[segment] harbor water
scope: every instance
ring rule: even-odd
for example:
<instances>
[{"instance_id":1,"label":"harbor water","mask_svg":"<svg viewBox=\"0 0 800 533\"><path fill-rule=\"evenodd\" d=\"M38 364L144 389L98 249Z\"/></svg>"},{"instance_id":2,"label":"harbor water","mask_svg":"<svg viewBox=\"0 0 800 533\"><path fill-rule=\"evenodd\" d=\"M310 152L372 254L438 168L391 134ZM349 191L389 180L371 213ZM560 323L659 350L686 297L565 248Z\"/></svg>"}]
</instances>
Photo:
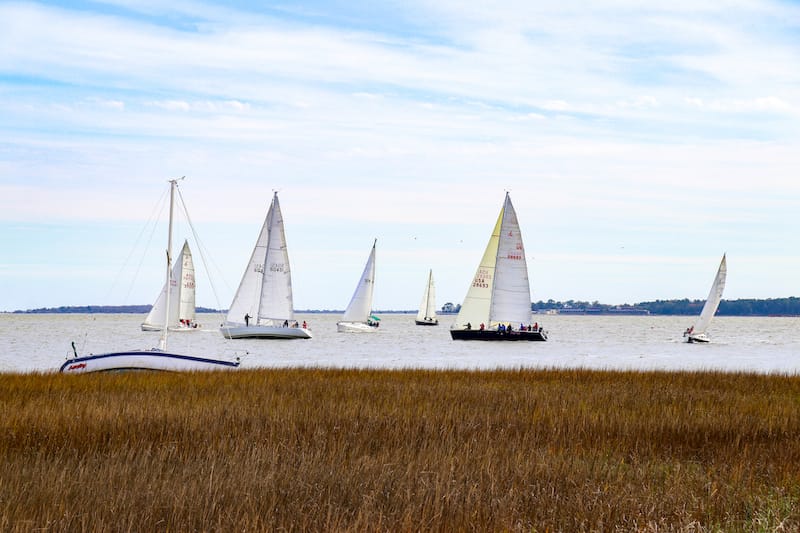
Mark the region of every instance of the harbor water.
<instances>
[{"instance_id":1,"label":"harbor water","mask_svg":"<svg viewBox=\"0 0 800 533\"><path fill-rule=\"evenodd\" d=\"M701 345L683 343L682 333L695 317L629 316L580 316L534 315L532 321L539 321L549 332L549 342L473 342L451 340L448 330L455 317L451 315L440 317L440 326L414 326L414 315L383 314L380 329L373 333L338 333L335 329L339 314L297 314L298 321L306 320L315 336L309 340L227 340L219 333L220 315L200 313L201 330L170 333L168 350L178 353L226 359L241 358L242 368L307 366L322 367L463 369L528 368L567 368L663 370L715 370L794 374L800 372L800 317L715 317L709 332L713 343ZM79 355L133 349L149 349L158 345L159 334L139 330L144 316L133 314L0 314L0 372L45 372L57 370L72 350L72 341Z\"/></svg>"}]
</instances>

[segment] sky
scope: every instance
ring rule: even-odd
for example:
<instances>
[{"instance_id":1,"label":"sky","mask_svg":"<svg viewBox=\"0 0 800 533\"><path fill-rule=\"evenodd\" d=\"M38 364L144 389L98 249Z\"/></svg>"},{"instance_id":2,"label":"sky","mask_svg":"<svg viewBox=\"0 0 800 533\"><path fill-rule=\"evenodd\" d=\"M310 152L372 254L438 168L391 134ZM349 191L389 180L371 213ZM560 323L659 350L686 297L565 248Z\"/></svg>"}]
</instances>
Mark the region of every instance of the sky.
<instances>
[{"instance_id":1,"label":"sky","mask_svg":"<svg viewBox=\"0 0 800 533\"><path fill-rule=\"evenodd\" d=\"M416 309L430 268L434 274L438 304L462 302L508 190L516 209L524 240L533 300L581 300L617 304L676 298L705 299L723 252L729 257L725 299L798 297L800 262L800 3L768 0L664 1L603 0L584 2L434 0L249 2L99 0L95 2L0 2L0 311L73 305L150 304L162 286L166 229L163 205L169 179L186 176L179 188L192 222L177 222L175 242L189 238L198 268L198 305L227 309L247 263L274 191L278 191L285 222L296 309L343 309L351 297L372 244L377 238L376 309Z\"/></svg>"}]
</instances>

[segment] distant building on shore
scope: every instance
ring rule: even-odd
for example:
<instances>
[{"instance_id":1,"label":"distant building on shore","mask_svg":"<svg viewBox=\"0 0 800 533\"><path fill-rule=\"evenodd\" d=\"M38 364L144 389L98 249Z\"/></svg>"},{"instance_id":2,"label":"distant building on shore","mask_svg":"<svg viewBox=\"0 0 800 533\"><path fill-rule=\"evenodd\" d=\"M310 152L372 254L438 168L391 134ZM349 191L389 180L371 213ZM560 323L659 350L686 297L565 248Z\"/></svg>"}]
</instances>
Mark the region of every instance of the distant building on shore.
<instances>
[{"instance_id":1,"label":"distant building on shore","mask_svg":"<svg viewBox=\"0 0 800 533\"><path fill-rule=\"evenodd\" d=\"M538 311L539 313L548 314L577 315L651 315L650 311L640 307L628 305L610 306L571 306L567 304L559 308Z\"/></svg>"},{"instance_id":2,"label":"distant building on shore","mask_svg":"<svg viewBox=\"0 0 800 533\"><path fill-rule=\"evenodd\" d=\"M451 302L446 302L441 308L441 313L444 314L452 314L457 313L460 309L460 305L456 305Z\"/></svg>"}]
</instances>

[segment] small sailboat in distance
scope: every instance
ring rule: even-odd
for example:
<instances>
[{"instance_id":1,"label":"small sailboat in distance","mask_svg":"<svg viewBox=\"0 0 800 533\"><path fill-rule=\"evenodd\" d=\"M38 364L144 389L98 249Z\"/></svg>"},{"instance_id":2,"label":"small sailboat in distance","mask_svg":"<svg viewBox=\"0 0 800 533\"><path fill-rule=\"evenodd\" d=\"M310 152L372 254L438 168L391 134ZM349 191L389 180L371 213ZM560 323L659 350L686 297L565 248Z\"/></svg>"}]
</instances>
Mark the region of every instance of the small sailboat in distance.
<instances>
[{"instance_id":1,"label":"small sailboat in distance","mask_svg":"<svg viewBox=\"0 0 800 533\"><path fill-rule=\"evenodd\" d=\"M724 253L710 290L710 292L697 321L685 331L683 335L688 343L708 343L710 340L706 333L711 321L717 310L721 300L726 281L727 270L726 257Z\"/></svg>"},{"instance_id":2,"label":"small sailboat in distance","mask_svg":"<svg viewBox=\"0 0 800 533\"><path fill-rule=\"evenodd\" d=\"M415 321L415 325L430 326L435 326L439 323L436 316L435 299L435 288L432 274L432 270L429 270L429 274L419 309Z\"/></svg>"},{"instance_id":3,"label":"small sailboat in distance","mask_svg":"<svg viewBox=\"0 0 800 533\"><path fill-rule=\"evenodd\" d=\"M186 240L173 268L170 289L170 308L166 309L166 299L167 285L165 284L145 320L141 325L142 331L161 331L165 322L172 331L188 331L200 329L196 319L196 302L195 271L191 251Z\"/></svg>"},{"instance_id":4,"label":"small sailboat in distance","mask_svg":"<svg viewBox=\"0 0 800 533\"><path fill-rule=\"evenodd\" d=\"M375 275L375 268L376 238L358 284L341 320L337 324L337 331L350 333L359 332L372 332L377 331L380 322L379 318L371 314Z\"/></svg>"},{"instance_id":5,"label":"small sailboat in distance","mask_svg":"<svg viewBox=\"0 0 800 533\"><path fill-rule=\"evenodd\" d=\"M148 350L132 350L79 356L72 342L74 357L70 357L60 368L60 372L72 374L106 371L141 370L172 371L200 371L234 369L238 367L240 362L190 355L172 353L167 351L167 340L170 329L164 322L161 332L159 347ZM172 283L173 269L171 264L172 258L172 232L175 195L178 179L169 180L170 190L169 226L166 254L166 274L165 287L170 287ZM164 309L171 309L172 291L166 290Z\"/></svg>"},{"instance_id":6,"label":"small sailboat in distance","mask_svg":"<svg viewBox=\"0 0 800 533\"><path fill-rule=\"evenodd\" d=\"M291 272L285 235L284 224L277 193L275 192L262 228L237 291L227 313L226 321L221 328L222 335L229 339L255 338L270 339L308 339L312 336L304 321L301 327L294 318Z\"/></svg>"},{"instance_id":7,"label":"small sailboat in distance","mask_svg":"<svg viewBox=\"0 0 800 533\"><path fill-rule=\"evenodd\" d=\"M547 341L547 333L537 324L531 325L531 306L530 289L524 247L517 217L508 193L506 193L505 200L482 258L457 317L450 331L453 340L520 341Z\"/></svg>"}]
</instances>

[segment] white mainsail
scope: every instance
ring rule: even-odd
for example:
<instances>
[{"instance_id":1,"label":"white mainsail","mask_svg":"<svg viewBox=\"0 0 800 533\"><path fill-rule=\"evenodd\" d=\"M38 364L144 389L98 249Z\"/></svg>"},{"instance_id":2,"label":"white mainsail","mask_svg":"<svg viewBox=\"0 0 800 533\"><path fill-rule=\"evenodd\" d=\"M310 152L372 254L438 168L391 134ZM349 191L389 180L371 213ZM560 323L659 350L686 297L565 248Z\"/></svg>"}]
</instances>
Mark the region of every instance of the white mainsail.
<instances>
[{"instance_id":1,"label":"white mainsail","mask_svg":"<svg viewBox=\"0 0 800 533\"><path fill-rule=\"evenodd\" d=\"M494 285L492 291L492 301L490 315L490 324L500 322L516 324L529 324L531 317L531 300L527 266L522 237L516 213L511 202L510 197L506 194L498 246Z\"/></svg>"},{"instance_id":2,"label":"white mainsail","mask_svg":"<svg viewBox=\"0 0 800 533\"><path fill-rule=\"evenodd\" d=\"M165 324L170 328L180 327L182 321L195 322L195 274L192 255L186 240L179 256L172 269L170 280L169 311L167 311L167 286L166 282L143 324L143 328L153 330L161 329Z\"/></svg>"},{"instance_id":3,"label":"white mainsail","mask_svg":"<svg viewBox=\"0 0 800 533\"><path fill-rule=\"evenodd\" d=\"M489 327L502 323L510 323L515 326L521 323L529 324L531 316L531 306L530 291L524 247L517 217L508 193L506 193L505 201L498 218L480 263L455 322L454 328L464 328L469 323L473 328L482 323Z\"/></svg>"},{"instance_id":4,"label":"white mainsail","mask_svg":"<svg viewBox=\"0 0 800 533\"><path fill-rule=\"evenodd\" d=\"M709 326L711 321L717 310L721 300L726 281L727 266L726 261L726 254L724 254L711 287L710 292L699 317L692 330L692 335L699 335L705 333Z\"/></svg>"},{"instance_id":5,"label":"white mainsail","mask_svg":"<svg viewBox=\"0 0 800 533\"><path fill-rule=\"evenodd\" d=\"M280 325L286 320L290 321L294 319L290 269L283 220L276 191L238 289L230 306L226 319L227 324L245 324L245 315L249 316L255 323L267 325Z\"/></svg>"},{"instance_id":6,"label":"white mainsail","mask_svg":"<svg viewBox=\"0 0 800 533\"><path fill-rule=\"evenodd\" d=\"M418 321L433 321L436 319L435 296L435 287L432 274L432 270L430 270L416 319Z\"/></svg>"},{"instance_id":7,"label":"white mainsail","mask_svg":"<svg viewBox=\"0 0 800 533\"><path fill-rule=\"evenodd\" d=\"M342 322L369 322L371 314L375 274L375 264L376 244L377 240L375 240L363 272L351 300L342 317Z\"/></svg>"},{"instance_id":8,"label":"white mainsail","mask_svg":"<svg viewBox=\"0 0 800 533\"><path fill-rule=\"evenodd\" d=\"M276 192L273 198L271 217L268 223L268 240L258 314L258 323L275 325L286 320L293 321L294 317L290 267L282 215Z\"/></svg>"}]
</instances>

